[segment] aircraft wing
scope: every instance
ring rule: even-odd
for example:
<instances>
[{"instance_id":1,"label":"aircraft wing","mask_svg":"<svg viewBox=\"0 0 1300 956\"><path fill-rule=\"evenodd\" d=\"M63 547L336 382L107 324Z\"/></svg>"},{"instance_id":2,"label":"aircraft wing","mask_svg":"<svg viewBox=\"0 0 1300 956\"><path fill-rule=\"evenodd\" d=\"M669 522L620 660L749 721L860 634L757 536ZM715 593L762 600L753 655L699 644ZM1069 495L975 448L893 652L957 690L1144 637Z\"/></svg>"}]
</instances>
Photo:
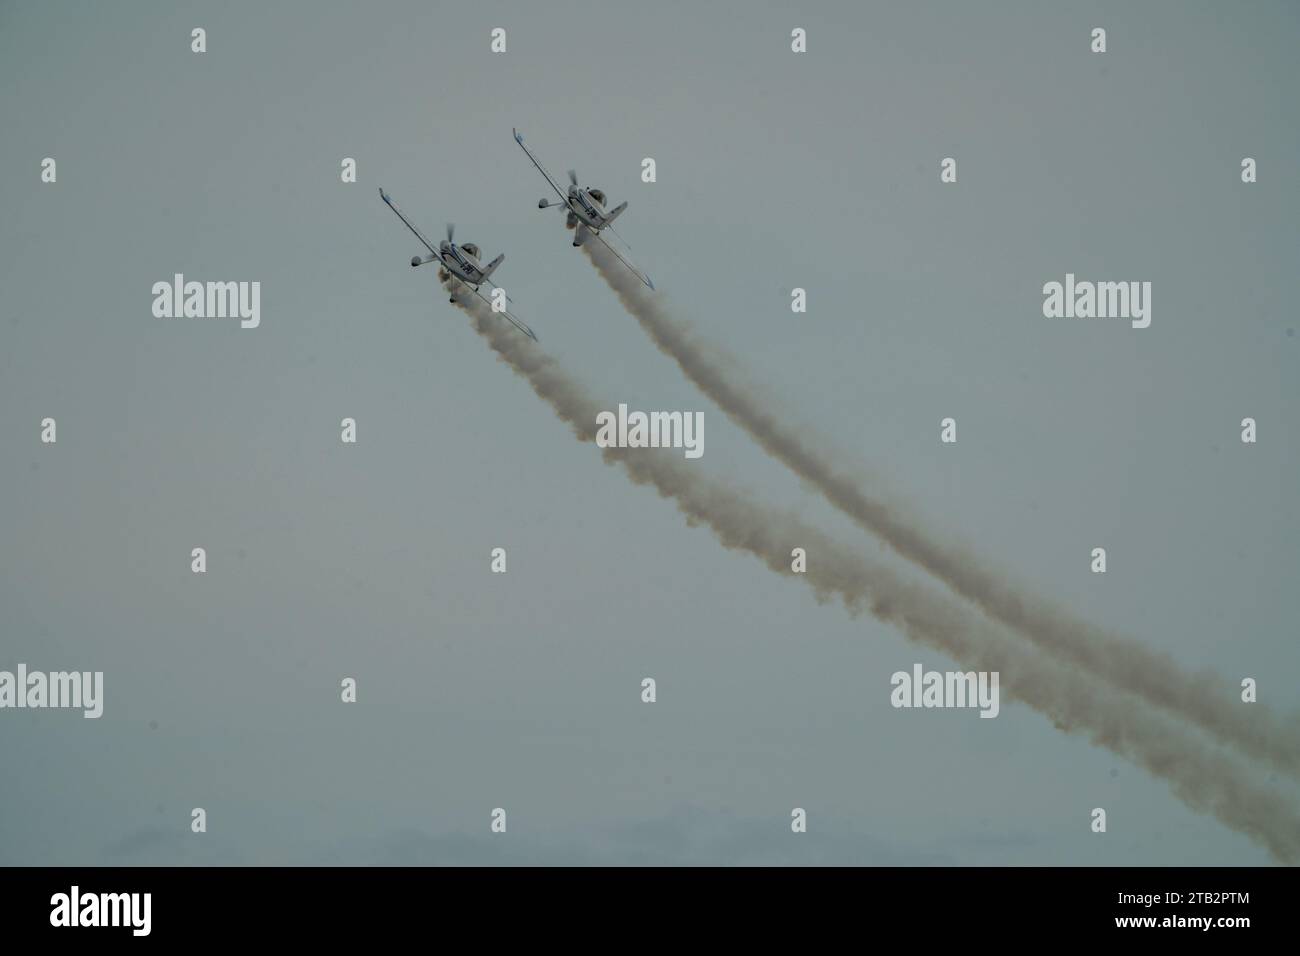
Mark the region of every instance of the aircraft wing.
<instances>
[{"instance_id":1,"label":"aircraft wing","mask_svg":"<svg viewBox=\"0 0 1300 956\"><path fill-rule=\"evenodd\" d=\"M531 329L514 316L508 311L497 313L503 316L522 332L534 341L538 341L537 337ZM473 289L474 293L485 303L491 308L492 302L477 289Z\"/></svg>"},{"instance_id":2,"label":"aircraft wing","mask_svg":"<svg viewBox=\"0 0 1300 956\"><path fill-rule=\"evenodd\" d=\"M550 175L535 156L524 143L523 135L516 130L512 130L515 140L525 152L536 167L552 187L565 205L568 205L568 195L561 188L554 178Z\"/></svg>"},{"instance_id":3,"label":"aircraft wing","mask_svg":"<svg viewBox=\"0 0 1300 956\"><path fill-rule=\"evenodd\" d=\"M381 197L392 210L429 250L432 254L440 260L441 256L437 247L430 243L428 239L420 232L416 226L407 219L396 204L384 191L381 186L379 190Z\"/></svg>"},{"instance_id":4,"label":"aircraft wing","mask_svg":"<svg viewBox=\"0 0 1300 956\"><path fill-rule=\"evenodd\" d=\"M590 234L597 239L627 267L629 271L644 283L651 290L655 289L653 283L648 276L634 265L620 252L601 235L602 232L594 231Z\"/></svg>"}]
</instances>

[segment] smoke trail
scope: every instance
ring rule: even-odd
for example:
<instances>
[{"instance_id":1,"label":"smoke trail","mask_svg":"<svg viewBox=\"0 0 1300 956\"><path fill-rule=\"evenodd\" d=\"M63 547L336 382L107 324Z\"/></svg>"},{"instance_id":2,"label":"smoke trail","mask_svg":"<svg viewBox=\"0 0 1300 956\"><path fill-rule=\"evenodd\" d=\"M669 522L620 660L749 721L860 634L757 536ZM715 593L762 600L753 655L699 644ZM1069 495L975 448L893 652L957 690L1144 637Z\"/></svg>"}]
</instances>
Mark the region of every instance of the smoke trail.
<instances>
[{"instance_id":1,"label":"smoke trail","mask_svg":"<svg viewBox=\"0 0 1300 956\"><path fill-rule=\"evenodd\" d=\"M1008 637L969 607L899 577L889 567L854 553L794 517L758 505L748 496L699 474L675 454L644 449L605 448L601 452L607 464L621 464L632 481L655 488L661 496L674 500L690 525L706 524L725 547L754 555L778 574L790 575L791 549L802 546L809 556L807 572L798 574L824 602L838 595L853 615L866 611L900 628L910 639L947 654L969 669L1000 672L1001 690L1047 716L1058 728L1071 733L1087 732L1094 743L1132 761L1171 783L1174 793L1195 812L1210 813L1231 829L1251 837L1281 862L1300 861L1300 817L1279 794L1250 785L1250 774L1242 765L1130 697L1078 677L1064 665ZM471 316L475 329L583 441L595 441L597 413L603 409L555 361L472 295L458 295L458 305Z\"/></svg>"},{"instance_id":2,"label":"smoke trail","mask_svg":"<svg viewBox=\"0 0 1300 956\"><path fill-rule=\"evenodd\" d=\"M823 494L828 501L905 558L921 566L990 615L1043 648L1081 665L1112 683L1195 723L1214 735L1292 775L1300 776L1300 739L1294 719L1288 727L1259 704L1245 705L1224 689L1224 680L1211 673L1188 674L1171 658L1109 633L1035 596L1021 593L987 569L987 562L964 549L942 543L880 499L871 496L853 478L836 470L827 454L813 449L796 429L786 426L766 411L753 389L728 370L731 358L668 314L660 298L646 290L601 243L588 241L582 248L605 280L661 351L673 359L685 375L764 448Z\"/></svg>"}]
</instances>

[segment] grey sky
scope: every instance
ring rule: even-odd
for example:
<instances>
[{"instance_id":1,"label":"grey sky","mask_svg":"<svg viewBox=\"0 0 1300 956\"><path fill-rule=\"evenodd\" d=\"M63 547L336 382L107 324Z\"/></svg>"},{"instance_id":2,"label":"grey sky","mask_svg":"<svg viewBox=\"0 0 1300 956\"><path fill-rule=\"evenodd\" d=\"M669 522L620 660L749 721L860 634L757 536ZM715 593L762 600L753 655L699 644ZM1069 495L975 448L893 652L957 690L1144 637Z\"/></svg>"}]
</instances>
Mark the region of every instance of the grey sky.
<instances>
[{"instance_id":1,"label":"grey sky","mask_svg":"<svg viewBox=\"0 0 1300 956\"><path fill-rule=\"evenodd\" d=\"M820 432L915 513L1078 613L1231 681L1257 676L1262 699L1283 711L1299 707L1296 334L1296 10L1292 5L1050 4L500 3L0 5L0 277L0 667L105 670L105 715L0 711L0 863L247 862L755 862L1257 864L1264 851L1176 801L1165 785L1014 704L990 722L970 712L894 711L887 702L892 671L952 664L726 550L584 448L486 349L411 256L420 249L375 194L381 184L430 235L450 219L488 254L507 252L498 276L544 345L611 405L704 411L706 452L698 463L872 551L876 546L758 450L658 354L538 200L545 185L509 137L517 125L544 161L631 203L618 227L661 290L770 391L777 408ZM1065 276L1153 282L1153 325L1043 318L1041 286ZM262 322L153 318L149 287L178 271L195 280L260 280ZM494 806L510 812L504 848L486 833ZM807 843L788 832L792 806L809 809ZM939 445L938 421L958 419L958 445ZM1092 806L1111 813L1104 838L1086 827ZM1107 27L1109 53L1088 53L1091 27ZM1089 550L1108 548L1108 574L1088 573ZM341 677L358 678L359 703L338 702ZM942 157L958 158L958 184L938 183ZM509 573L487 572L494 546L509 549ZM58 419L58 444L38 443L42 417ZM1259 444L1238 441L1243 416L1259 420ZM209 833L188 833L193 806L209 811ZM1239 182L1241 157L1259 160L1259 183ZM358 445L339 443L342 417L358 419ZM342 157L358 159L359 183L339 183ZM793 286L808 288L808 314L789 312ZM489 53L489 29L507 29L508 53ZM639 703L643 676L658 680L659 703ZM808 29L808 53L789 52L792 27ZM194 546L208 549L208 574L188 570ZM39 182L44 156L58 160L58 184ZM208 30L208 53L189 52L194 26ZM639 182L644 156L657 159L658 183Z\"/></svg>"}]
</instances>

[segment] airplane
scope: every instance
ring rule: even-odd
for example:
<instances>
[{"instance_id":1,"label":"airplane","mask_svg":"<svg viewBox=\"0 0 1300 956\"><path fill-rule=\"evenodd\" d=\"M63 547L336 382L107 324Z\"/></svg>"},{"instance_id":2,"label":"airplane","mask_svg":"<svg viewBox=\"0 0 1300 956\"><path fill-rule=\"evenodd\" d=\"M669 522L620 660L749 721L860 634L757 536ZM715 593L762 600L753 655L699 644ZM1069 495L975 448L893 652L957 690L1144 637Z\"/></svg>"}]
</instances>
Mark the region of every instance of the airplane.
<instances>
[{"instance_id":1,"label":"airplane","mask_svg":"<svg viewBox=\"0 0 1300 956\"><path fill-rule=\"evenodd\" d=\"M603 229L609 228L613 231L612 224L626 209L629 204L625 201L613 209L605 209L606 197L603 191L594 187L579 187L576 171L568 170L570 185L566 193L524 143L524 137L514 128L514 138L560 198L559 203L544 199L539 200L538 209L567 208L569 225L577 227L572 245L576 247L583 245L590 237L594 237L602 243L638 278L651 289L655 288L649 277L635 266L600 234Z\"/></svg>"},{"instance_id":2,"label":"airplane","mask_svg":"<svg viewBox=\"0 0 1300 956\"><path fill-rule=\"evenodd\" d=\"M410 263L414 267L436 262L451 275L470 287L475 294L487 304L492 304L482 293L479 288L484 282L493 288L499 288L489 279L504 259L504 252L484 266L480 261L481 250L473 243L454 244L454 224L447 223L447 237L435 248L413 223L407 219L389 195L380 186L379 191L382 199L403 222L429 250L431 254L427 257L413 256ZM528 327L508 311L503 311L503 315L522 332L537 342L537 336ZM454 294L448 300L453 303L458 302Z\"/></svg>"}]
</instances>

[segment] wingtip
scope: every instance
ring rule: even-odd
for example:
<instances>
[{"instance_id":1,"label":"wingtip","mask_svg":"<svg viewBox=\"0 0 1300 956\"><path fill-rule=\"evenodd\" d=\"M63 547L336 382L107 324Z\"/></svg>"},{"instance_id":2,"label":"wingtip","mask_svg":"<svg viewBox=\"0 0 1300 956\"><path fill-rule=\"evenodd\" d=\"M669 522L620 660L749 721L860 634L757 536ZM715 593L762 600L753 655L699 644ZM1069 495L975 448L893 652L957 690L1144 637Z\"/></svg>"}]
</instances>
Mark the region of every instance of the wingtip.
<instances>
[{"instance_id":1,"label":"wingtip","mask_svg":"<svg viewBox=\"0 0 1300 956\"><path fill-rule=\"evenodd\" d=\"M523 143L523 136L518 132L517 128L512 128L512 132L516 141L521 144Z\"/></svg>"}]
</instances>

